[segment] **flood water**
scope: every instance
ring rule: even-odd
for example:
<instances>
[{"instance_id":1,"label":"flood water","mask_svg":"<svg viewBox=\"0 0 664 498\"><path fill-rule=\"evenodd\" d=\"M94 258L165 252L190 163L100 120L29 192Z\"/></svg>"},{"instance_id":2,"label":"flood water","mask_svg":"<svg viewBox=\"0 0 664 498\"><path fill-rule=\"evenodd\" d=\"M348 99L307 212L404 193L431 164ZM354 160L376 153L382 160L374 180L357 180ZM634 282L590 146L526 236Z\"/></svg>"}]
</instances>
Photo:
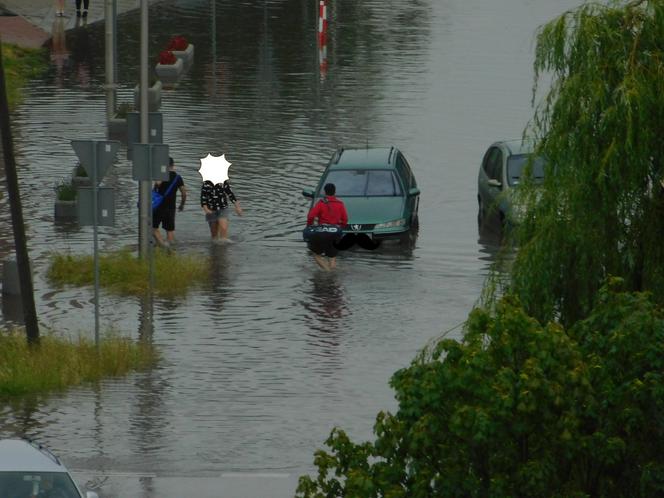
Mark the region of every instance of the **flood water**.
<instances>
[{"instance_id":1,"label":"flood water","mask_svg":"<svg viewBox=\"0 0 664 498\"><path fill-rule=\"evenodd\" d=\"M155 299L153 330L144 323L149 308L141 299L100 293L101 325L133 336L149 334L163 356L155 370L51 395L0 403L0 437L26 434L46 442L72 467L85 471L132 472L163 476L215 475L224 472L274 472L292 475L313 471L313 454L336 425L358 440L369 439L376 412L397 408L387 381L397 369L407 366L421 348L451 328L450 337L460 337L462 323L477 300L497 247L495 234L477 233L476 173L486 147L497 139L519 138L530 116L534 35L537 26L579 2L568 0L341 0L331 1L327 57L323 64L316 43L318 3L312 0L234 2L218 0L156 2L151 8L150 61L174 34L184 34L195 46L194 64L176 87L163 91L164 138L190 192L186 208L176 219L177 251L211 256L211 282L180 299ZM92 229L53 224L54 183L69 176L76 161L71 139L105 139L104 25L90 25L66 33L67 60L55 58L47 74L27 85L25 101L13 116L15 145L34 272L38 316L44 329L94 335L93 289L54 288L45 278L49 252L92 253ZM318 271L300 236L309 204L300 190L313 187L336 146L397 145L411 163L421 189L419 238L413 251L392 247L342 252L333 275ZM230 217L232 246L212 246L198 202L200 157L223 154L232 164L229 175L246 215ZM123 146L104 183L116 188L116 226L99 229L102 252L137 244L137 190ZM118 101L131 103L138 74L140 17L136 11L119 17ZM12 239L6 195L1 201L0 257L11 252ZM3 323L12 325L15 315L5 302Z\"/></svg>"}]
</instances>

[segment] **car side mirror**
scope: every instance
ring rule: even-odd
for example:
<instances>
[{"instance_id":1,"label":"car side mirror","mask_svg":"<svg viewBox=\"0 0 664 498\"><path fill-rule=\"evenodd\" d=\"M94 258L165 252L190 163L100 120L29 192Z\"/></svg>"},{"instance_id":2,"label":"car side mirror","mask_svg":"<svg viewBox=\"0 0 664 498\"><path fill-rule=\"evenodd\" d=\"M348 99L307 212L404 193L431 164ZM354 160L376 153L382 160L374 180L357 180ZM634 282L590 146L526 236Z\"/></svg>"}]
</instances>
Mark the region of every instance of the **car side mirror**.
<instances>
[{"instance_id":1,"label":"car side mirror","mask_svg":"<svg viewBox=\"0 0 664 498\"><path fill-rule=\"evenodd\" d=\"M302 192L302 194L304 197L313 198L314 196L313 190L309 189L303 189Z\"/></svg>"},{"instance_id":2,"label":"car side mirror","mask_svg":"<svg viewBox=\"0 0 664 498\"><path fill-rule=\"evenodd\" d=\"M415 196L420 194L420 189L417 187L413 187L409 189L408 194L410 196Z\"/></svg>"},{"instance_id":3,"label":"car side mirror","mask_svg":"<svg viewBox=\"0 0 664 498\"><path fill-rule=\"evenodd\" d=\"M501 182L495 179L489 179L488 181L488 185L494 187L498 187L499 189L502 185Z\"/></svg>"},{"instance_id":4,"label":"car side mirror","mask_svg":"<svg viewBox=\"0 0 664 498\"><path fill-rule=\"evenodd\" d=\"M86 498L99 498L98 494L95 492L91 491L87 491L86 494Z\"/></svg>"}]
</instances>

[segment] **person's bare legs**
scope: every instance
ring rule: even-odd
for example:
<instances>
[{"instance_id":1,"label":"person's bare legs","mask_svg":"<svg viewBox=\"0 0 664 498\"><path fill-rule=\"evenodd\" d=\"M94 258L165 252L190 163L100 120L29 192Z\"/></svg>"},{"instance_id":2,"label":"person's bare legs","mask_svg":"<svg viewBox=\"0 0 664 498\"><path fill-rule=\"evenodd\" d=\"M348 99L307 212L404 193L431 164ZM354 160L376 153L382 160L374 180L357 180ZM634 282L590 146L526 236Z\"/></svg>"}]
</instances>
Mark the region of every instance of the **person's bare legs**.
<instances>
[{"instance_id":1,"label":"person's bare legs","mask_svg":"<svg viewBox=\"0 0 664 498\"><path fill-rule=\"evenodd\" d=\"M153 234L154 238L159 246L165 246L166 244L163 238L159 228L155 228L157 229L153 229Z\"/></svg>"},{"instance_id":2,"label":"person's bare legs","mask_svg":"<svg viewBox=\"0 0 664 498\"><path fill-rule=\"evenodd\" d=\"M317 264L323 269L329 272L330 268L330 267L327 261L326 260L322 255L314 254L314 257Z\"/></svg>"},{"instance_id":3,"label":"person's bare legs","mask_svg":"<svg viewBox=\"0 0 664 498\"><path fill-rule=\"evenodd\" d=\"M220 240L225 242L229 240L228 237L229 222L227 218L220 218L218 221L218 236Z\"/></svg>"},{"instance_id":4,"label":"person's bare legs","mask_svg":"<svg viewBox=\"0 0 664 498\"><path fill-rule=\"evenodd\" d=\"M211 238L213 241L217 238L218 232L218 224L216 218L215 220L209 221L208 222L209 227L211 236Z\"/></svg>"},{"instance_id":5,"label":"person's bare legs","mask_svg":"<svg viewBox=\"0 0 664 498\"><path fill-rule=\"evenodd\" d=\"M329 268L330 270L334 270L336 267L336 257L330 257L328 261Z\"/></svg>"},{"instance_id":6,"label":"person's bare legs","mask_svg":"<svg viewBox=\"0 0 664 498\"><path fill-rule=\"evenodd\" d=\"M169 244L175 243L174 242L174 231L167 231L167 240Z\"/></svg>"}]
</instances>

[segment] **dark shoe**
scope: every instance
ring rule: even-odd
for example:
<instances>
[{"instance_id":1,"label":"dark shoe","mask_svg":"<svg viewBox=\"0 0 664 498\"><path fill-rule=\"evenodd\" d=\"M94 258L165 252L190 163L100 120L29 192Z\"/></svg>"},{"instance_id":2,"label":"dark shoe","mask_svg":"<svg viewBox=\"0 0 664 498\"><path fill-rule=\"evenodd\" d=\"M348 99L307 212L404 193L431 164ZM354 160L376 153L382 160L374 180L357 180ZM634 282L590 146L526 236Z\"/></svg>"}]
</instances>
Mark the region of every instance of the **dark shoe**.
<instances>
[{"instance_id":1,"label":"dark shoe","mask_svg":"<svg viewBox=\"0 0 664 498\"><path fill-rule=\"evenodd\" d=\"M88 16L88 12L87 10L83 12L82 17L86 18Z\"/></svg>"},{"instance_id":2,"label":"dark shoe","mask_svg":"<svg viewBox=\"0 0 664 498\"><path fill-rule=\"evenodd\" d=\"M76 17L81 17L81 12L82 11L78 10L76 12Z\"/></svg>"}]
</instances>

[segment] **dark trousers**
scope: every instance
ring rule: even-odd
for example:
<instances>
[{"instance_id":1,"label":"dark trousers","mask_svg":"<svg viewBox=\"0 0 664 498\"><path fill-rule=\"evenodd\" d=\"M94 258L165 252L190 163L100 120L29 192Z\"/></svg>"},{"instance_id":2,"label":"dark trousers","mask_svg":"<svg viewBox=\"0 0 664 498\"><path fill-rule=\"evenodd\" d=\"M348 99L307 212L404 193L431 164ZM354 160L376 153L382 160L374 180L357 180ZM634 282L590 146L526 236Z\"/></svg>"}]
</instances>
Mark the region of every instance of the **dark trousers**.
<instances>
[{"instance_id":1,"label":"dark trousers","mask_svg":"<svg viewBox=\"0 0 664 498\"><path fill-rule=\"evenodd\" d=\"M76 10L80 10L81 8L81 6L82 0L76 0ZM89 0L83 0L84 9L87 10L89 6Z\"/></svg>"}]
</instances>

